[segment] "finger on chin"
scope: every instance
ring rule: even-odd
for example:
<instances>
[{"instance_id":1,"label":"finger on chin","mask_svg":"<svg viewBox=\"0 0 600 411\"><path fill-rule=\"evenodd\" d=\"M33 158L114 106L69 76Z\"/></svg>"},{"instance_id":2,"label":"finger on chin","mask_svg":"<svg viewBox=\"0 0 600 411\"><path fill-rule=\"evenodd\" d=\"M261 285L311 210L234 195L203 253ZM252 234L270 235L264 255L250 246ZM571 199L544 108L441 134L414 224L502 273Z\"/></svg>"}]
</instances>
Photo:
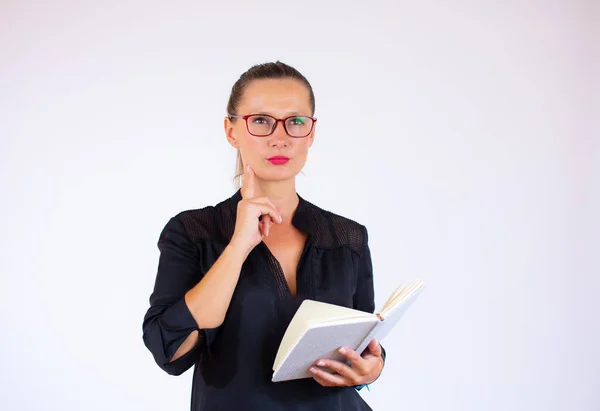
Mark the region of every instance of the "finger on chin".
<instances>
[{"instance_id":1,"label":"finger on chin","mask_svg":"<svg viewBox=\"0 0 600 411\"><path fill-rule=\"evenodd\" d=\"M252 198L256 195L254 194L255 188L254 173L250 165L247 165L244 172L241 190L242 198Z\"/></svg>"}]
</instances>

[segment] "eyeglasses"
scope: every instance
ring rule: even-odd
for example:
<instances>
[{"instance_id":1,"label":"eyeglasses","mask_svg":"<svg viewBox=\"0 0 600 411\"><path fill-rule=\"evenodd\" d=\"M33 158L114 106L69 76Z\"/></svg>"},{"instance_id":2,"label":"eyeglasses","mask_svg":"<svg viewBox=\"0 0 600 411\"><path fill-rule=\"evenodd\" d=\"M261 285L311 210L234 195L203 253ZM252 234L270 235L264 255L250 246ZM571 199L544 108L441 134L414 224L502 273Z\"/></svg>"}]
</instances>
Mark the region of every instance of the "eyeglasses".
<instances>
[{"instance_id":1,"label":"eyeglasses","mask_svg":"<svg viewBox=\"0 0 600 411\"><path fill-rule=\"evenodd\" d=\"M270 135L275 131L278 122L282 122L286 132L290 137L299 138L307 137L311 132L317 119L309 116L292 116L281 119L278 119L269 115L261 114L253 114L241 116L229 114L228 116L231 120L232 118L245 119L247 130L251 135L259 137L265 137Z\"/></svg>"}]
</instances>

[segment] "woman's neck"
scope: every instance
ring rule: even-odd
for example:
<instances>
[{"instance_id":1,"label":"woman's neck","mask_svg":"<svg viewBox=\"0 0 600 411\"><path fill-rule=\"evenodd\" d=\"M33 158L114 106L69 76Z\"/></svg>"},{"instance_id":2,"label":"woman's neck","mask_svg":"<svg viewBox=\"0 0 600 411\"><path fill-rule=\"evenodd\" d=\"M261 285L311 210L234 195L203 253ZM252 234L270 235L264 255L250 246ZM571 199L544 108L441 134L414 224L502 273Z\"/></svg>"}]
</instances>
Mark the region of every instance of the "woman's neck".
<instances>
[{"instance_id":1,"label":"woman's neck","mask_svg":"<svg viewBox=\"0 0 600 411\"><path fill-rule=\"evenodd\" d=\"M257 178L256 179L256 184L259 188L257 195L260 196L266 196L279 210L283 218L284 223L289 223L299 203L299 199L297 193L296 193L295 180L269 181L263 181Z\"/></svg>"}]
</instances>

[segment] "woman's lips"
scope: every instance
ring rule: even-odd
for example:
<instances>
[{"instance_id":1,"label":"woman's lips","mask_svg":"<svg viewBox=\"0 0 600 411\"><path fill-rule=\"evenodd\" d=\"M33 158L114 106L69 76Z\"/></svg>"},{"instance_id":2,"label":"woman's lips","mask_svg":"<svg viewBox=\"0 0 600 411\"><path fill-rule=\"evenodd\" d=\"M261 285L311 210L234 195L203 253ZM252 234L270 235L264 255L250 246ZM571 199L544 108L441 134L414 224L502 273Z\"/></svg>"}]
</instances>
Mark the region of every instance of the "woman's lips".
<instances>
[{"instance_id":1,"label":"woman's lips","mask_svg":"<svg viewBox=\"0 0 600 411\"><path fill-rule=\"evenodd\" d=\"M289 160L289 158L284 156L274 156L274 157L267 158L269 159L267 160L276 165L281 165L287 163Z\"/></svg>"}]
</instances>

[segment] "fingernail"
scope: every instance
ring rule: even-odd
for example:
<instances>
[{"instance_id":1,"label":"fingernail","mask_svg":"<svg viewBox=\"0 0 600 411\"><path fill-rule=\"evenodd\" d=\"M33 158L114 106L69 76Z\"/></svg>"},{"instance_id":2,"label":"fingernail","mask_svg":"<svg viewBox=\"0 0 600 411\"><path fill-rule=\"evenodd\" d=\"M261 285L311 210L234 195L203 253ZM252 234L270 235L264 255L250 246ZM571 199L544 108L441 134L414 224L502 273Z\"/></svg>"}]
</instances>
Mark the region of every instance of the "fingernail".
<instances>
[{"instance_id":1,"label":"fingernail","mask_svg":"<svg viewBox=\"0 0 600 411\"><path fill-rule=\"evenodd\" d=\"M339 349L339 352L343 354L347 353L346 352L346 349L342 347L342 348Z\"/></svg>"},{"instance_id":2,"label":"fingernail","mask_svg":"<svg viewBox=\"0 0 600 411\"><path fill-rule=\"evenodd\" d=\"M316 364L319 366L324 366L325 364L325 362L321 360L322 361L320 361Z\"/></svg>"},{"instance_id":3,"label":"fingernail","mask_svg":"<svg viewBox=\"0 0 600 411\"><path fill-rule=\"evenodd\" d=\"M311 374L312 373L316 373L316 369L312 367L310 369Z\"/></svg>"}]
</instances>

